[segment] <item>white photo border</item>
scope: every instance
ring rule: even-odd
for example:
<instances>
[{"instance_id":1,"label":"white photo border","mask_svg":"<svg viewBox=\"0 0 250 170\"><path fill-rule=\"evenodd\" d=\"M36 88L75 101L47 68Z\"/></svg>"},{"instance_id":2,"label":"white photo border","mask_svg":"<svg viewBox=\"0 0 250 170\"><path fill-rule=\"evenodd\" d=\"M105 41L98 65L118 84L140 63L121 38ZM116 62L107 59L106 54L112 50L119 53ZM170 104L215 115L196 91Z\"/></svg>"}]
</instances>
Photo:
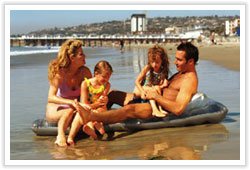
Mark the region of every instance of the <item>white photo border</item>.
<instances>
[{"instance_id":1,"label":"white photo border","mask_svg":"<svg viewBox=\"0 0 250 170\"><path fill-rule=\"evenodd\" d=\"M245 30L246 26L245 24L246 18L246 8L245 4L233 5L223 5L223 10L240 10L241 27L240 48L240 96L241 100L240 105L240 113L244 113L240 115L240 160L212 160L214 161L206 160L192 161L188 160L180 161L164 161L160 160L152 161L144 161L126 160L118 161L102 160L88 161L90 160L82 161L64 161L57 160L53 161L37 160L10 160L10 91L10 58L7 56L10 56L10 10L29 10L27 9L38 10L105 10L172 10L194 10L210 9L215 10L222 10L221 5L199 5L190 5L182 7L179 5L144 5L140 4L136 5L111 5L115 3L107 4L105 9L104 9L102 5L43 5L34 4L34 2L30 2L31 6L27 3L21 6L19 1L16 1L16 3L4 4L4 20L5 24L4 31L4 43L2 44L4 47L4 58L5 68L4 90L5 94L4 102L5 102L4 106L5 110L4 111L5 115L3 120L5 125L5 165L98 165L166 165L233 165L245 165L246 161L245 160L245 140L246 142L245 135L245 116L245 107L246 109L245 101L246 97L245 92L246 87L245 86L246 81L245 80L246 75L245 74L245 54L246 34ZM48 3L51 1L43 1ZM103 2L97 1L101 4ZM148 1L149 4L152 3ZM56 4L58 2L53 2Z\"/></svg>"}]
</instances>

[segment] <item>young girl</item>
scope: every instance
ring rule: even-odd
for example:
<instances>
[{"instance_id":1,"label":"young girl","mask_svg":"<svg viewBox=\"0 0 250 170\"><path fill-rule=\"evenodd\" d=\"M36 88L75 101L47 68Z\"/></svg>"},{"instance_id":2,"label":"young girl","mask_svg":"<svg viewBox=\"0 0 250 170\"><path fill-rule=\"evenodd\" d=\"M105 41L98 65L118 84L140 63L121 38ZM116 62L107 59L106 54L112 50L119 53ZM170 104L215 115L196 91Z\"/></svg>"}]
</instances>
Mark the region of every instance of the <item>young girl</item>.
<instances>
[{"instance_id":1,"label":"young girl","mask_svg":"<svg viewBox=\"0 0 250 170\"><path fill-rule=\"evenodd\" d=\"M99 61L96 65L94 69L94 77L89 79L85 78L81 88L81 102L80 104L84 107L92 111L93 112L102 112L107 110L106 103L105 105L102 101L103 98L107 97L107 95L110 89L110 85L109 80L113 71L111 65L106 61ZM99 134L103 134L105 133L103 125L101 122L89 122L83 126L83 130L86 134L90 135L93 139L97 139L97 134L96 136L95 129L96 129L101 133Z\"/></svg>"},{"instance_id":2,"label":"young girl","mask_svg":"<svg viewBox=\"0 0 250 170\"><path fill-rule=\"evenodd\" d=\"M161 89L167 86L167 80L169 72L169 63L167 54L163 48L158 46L159 45L156 45L148 50L148 63L142 70L138 76L135 82L136 86L134 92L135 98L141 97L139 98L144 99L146 99L146 94L147 88L155 88L159 94L160 92L161 94ZM158 109L154 100L150 100L150 103L153 111L152 114L153 115L157 117L165 117L167 113L161 109L161 107Z\"/></svg>"}]
</instances>

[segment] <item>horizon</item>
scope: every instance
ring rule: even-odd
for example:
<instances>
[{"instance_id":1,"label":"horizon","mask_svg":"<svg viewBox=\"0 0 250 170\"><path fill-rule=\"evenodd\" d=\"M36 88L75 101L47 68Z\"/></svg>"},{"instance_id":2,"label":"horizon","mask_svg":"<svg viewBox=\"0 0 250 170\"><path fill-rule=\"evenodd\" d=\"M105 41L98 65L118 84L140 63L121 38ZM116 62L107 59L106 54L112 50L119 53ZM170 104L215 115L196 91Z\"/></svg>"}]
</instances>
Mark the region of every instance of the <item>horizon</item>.
<instances>
[{"instance_id":1,"label":"horizon","mask_svg":"<svg viewBox=\"0 0 250 170\"><path fill-rule=\"evenodd\" d=\"M37 31L56 27L61 28L76 26L95 23L99 23L116 20L125 20L130 19L132 14L138 14L142 13L146 14L146 18L165 17L188 17L186 16L193 17L217 16L221 17L226 16L240 16L240 10L10 10L10 34L13 35L22 34L26 34L33 31Z\"/></svg>"}]
</instances>

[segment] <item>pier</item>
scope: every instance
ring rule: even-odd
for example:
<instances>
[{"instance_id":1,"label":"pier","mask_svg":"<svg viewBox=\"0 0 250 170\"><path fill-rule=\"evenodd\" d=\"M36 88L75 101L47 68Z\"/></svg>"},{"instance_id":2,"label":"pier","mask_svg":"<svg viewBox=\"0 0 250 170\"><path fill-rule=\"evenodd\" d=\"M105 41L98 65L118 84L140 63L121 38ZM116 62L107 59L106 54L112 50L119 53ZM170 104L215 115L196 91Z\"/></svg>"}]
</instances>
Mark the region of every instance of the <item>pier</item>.
<instances>
[{"instance_id":1,"label":"pier","mask_svg":"<svg viewBox=\"0 0 250 170\"><path fill-rule=\"evenodd\" d=\"M10 43L11 47L18 46L61 46L64 41L68 39L77 39L82 41L84 46L111 46L115 44L119 44L121 39L122 40L124 41L125 45L146 44L161 43L177 43L183 41L192 40L197 38L191 37L177 35L176 36L158 35L87 35L85 36L50 36L36 37L32 36L12 37L10 39Z\"/></svg>"}]
</instances>

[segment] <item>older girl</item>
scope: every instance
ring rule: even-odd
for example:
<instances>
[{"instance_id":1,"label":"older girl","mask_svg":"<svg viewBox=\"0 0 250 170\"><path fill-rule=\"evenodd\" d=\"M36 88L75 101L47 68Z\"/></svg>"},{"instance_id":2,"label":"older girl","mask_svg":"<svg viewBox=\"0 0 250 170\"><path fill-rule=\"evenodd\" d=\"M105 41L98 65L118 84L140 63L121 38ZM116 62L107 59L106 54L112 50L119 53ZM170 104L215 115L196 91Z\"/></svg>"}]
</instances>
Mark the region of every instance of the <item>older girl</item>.
<instances>
[{"instance_id":1,"label":"older girl","mask_svg":"<svg viewBox=\"0 0 250 170\"><path fill-rule=\"evenodd\" d=\"M146 98L147 88L154 88L159 92L157 93L161 93L161 89L167 86L167 80L169 72L169 63L167 54L163 48L157 45L155 45L155 46L149 49L148 52L148 63L142 70L138 76L135 82L136 86L134 92L135 98L147 99ZM154 100L150 100L150 102L152 109L153 110L152 115L158 117L162 117L166 116L166 112L161 109L161 107L158 109Z\"/></svg>"}]
</instances>

